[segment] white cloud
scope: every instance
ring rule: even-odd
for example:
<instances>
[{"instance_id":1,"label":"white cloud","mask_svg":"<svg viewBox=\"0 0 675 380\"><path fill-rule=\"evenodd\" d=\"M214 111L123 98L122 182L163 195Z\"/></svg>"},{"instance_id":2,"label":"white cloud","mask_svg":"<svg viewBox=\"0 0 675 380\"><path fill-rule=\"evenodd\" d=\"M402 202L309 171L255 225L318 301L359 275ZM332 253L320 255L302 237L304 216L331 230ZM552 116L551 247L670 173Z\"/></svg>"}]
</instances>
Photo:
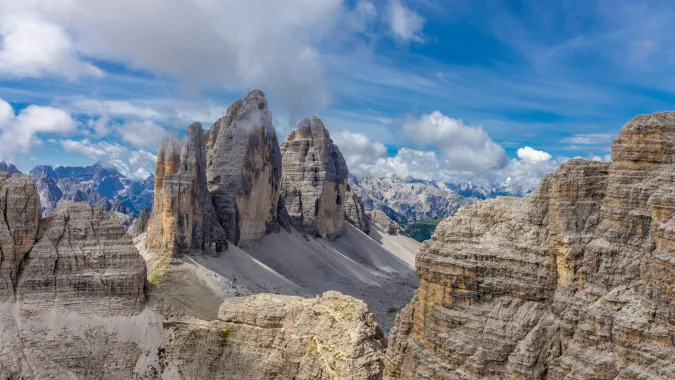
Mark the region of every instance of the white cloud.
<instances>
[{"instance_id":1,"label":"white cloud","mask_svg":"<svg viewBox=\"0 0 675 380\"><path fill-rule=\"evenodd\" d=\"M612 141L616 134L608 133L595 133L593 134L576 134L572 136L564 138L560 141L563 143L567 143L575 145L609 145Z\"/></svg>"},{"instance_id":2,"label":"white cloud","mask_svg":"<svg viewBox=\"0 0 675 380\"><path fill-rule=\"evenodd\" d=\"M429 150L419 150L408 148L400 148L394 156L388 156L386 147L382 143L372 141L365 135L344 130L331 136L347 160L350 173L357 175L373 175L379 177L396 176L402 178L408 177L425 180L456 181L468 181L473 180L500 183L508 179L522 183L529 188L534 188L543 176L553 171L566 160L563 156L555 159L548 153L525 146L517 150L517 158L507 159L503 166L477 171L456 165L455 157ZM420 139L440 139L448 133L458 138L458 133L449 133L448 130L460 128L463 134L474 137L476 141L486 141L482 134L475 130L471 131L464 130L465 126L460 122L455 120L452 127L445 126L434 130L423 128L419 128ZM473 140L470 138L463 138L464 142Z\"/></svg>"},{"instance_id":3,"label":"white cloud","mask_svg":"<svg viewBox=\"0 0 675 380\"><path fill-rule=\"evenodd\" d=\"M0 73L22 78L27 77L39 77L52 74L60 75L72 80L80 76L102 76L103 72L91 64L81 60L65 30L60 26L29 16L17 16L10 13L0 17L0 32L3 42L0 46Z\"/></svg>"},{"instance_id":4,"label":"white cloud","mask_svg":"<svg viewBox=\"0 0 675 380\"><path fill-rule=\"evenodd\" d=\"M517 156L522 160L529 163L534 163L534 164L543 162L551 160L552 156L548 153L543 151L536 150L528 146L523 147L517 150Z\"/></svg>"},{"instance_id":5,"label":"white cloud","mask_svg":"<svg viewBox=\"0 0 675 380\"><path fill-rule=\"evenodd\" d=\"M332 139L336 143L347 162L350 173L360 173L363 167L380 158L386 157L387 153L387 149L384 144L371 141L368 137L363 134L350 132L349 130L344 130L331 135Z\"/></svg>"},{"instance_id":6,"label":"white cloud","mask_svg":"<svg viewBox=\"0 0 675 380\"><path fill-rule=\"evenodd\" d=\"M353 10L344 0L236 0L224 1L200 0L187 2L182 0L73 0L57 2L50 0L34 0L28 1L0 0L0 7L3 11L2 30L6 39L20 33L22 41L37 42L37 48L15 56L26 57L23 62L39 62L39 69L26 70L22 75L34 75L59 72L69 77L100 73L95 67L83 61L81 57L119 62L133 68L159 73L178 80L192 89L220 87L240 90L261 87L285 107L296 113L325 106L330 100L324 86L324 65L319 49L327 45L347 41L361 33L362 22L354 19L367 17L376 11L372 2L362 2ZM49 57L41 56L39 52L48 52ZM16 19L31 20L17 24ZM20 69L19 64L13 64L15 71ZM27 45L23 43L9 47Z\"/></svg>"},{"instance_id":7,"label":"white cloud","mask_svg":"<svg viewBox=\"0 0 675 380\"><path fill-rule=\"evenodd\" d=\"M398 38L407 41L423 42L422 30L423 30L425 19L414 11L402 4L400 0L391 0L389 6L389 12L388 19L392 32Z\"/></svg>"},{"instance_id":8,"label":"white cloud","mask_svg":"<svg viewBox=\"0 0 675 380\"><path fill-rule=\"evenodd\" d=\"M54 143L59 143L66 152L81 154L96 160L102 160L110 163L118 169L125 176L132 179L146 179L154 169L154 165L156 161L156 156L151 153L144 150L133 151L128 148L116 143L100 142L93 142L86 138L82 140L74 140L70 139L64 140L54 141Z\"/></svg>"},{"instance_id":9,"label":"white cloud","mask_svg":"<svg viewBox=\"0 0 675 380\"><path fill-rule=\"evenodd\" d=\"M28 153L31 147L42 143L38 136L41 134L65 134L70 133L76 130L76 123L69 113L63 110L56 108L31 105L23 109L16 115L10 104L0 98L0 129L2 132L0 139L1 154L4 158L11 159L16 153Z\"/></svg>"},{"instance_id":10,"label":"white cloud","mask_svg":"<svg viewBox=\"0 0 675 380\"><path fill-rule=\"evenodd\" d=\"M153 150L157 149L161 140L168 133L161 126L151 121L139 122L132 122L126 123L119 128L119 132L123 140L131 143L139 147Z\"/></svg>"},{"instance_id":11,"label":"white cloud","mask_svg":"<svg viewBox=\"0 0 675 380\"><path fill-rule=\"evenodd\" d=\"M505 151L501 146L493 141L485 130L479 126L471 126L464 124L462 120L450 118L435 110L430 114L425 114L419 119L410 118L404 122L403 129L404 136L421 146L430 146L438 148L441 152L452 170L461 171L480 172L499 168L504 166L507 162Z\"/></svg>"}]
</instances>

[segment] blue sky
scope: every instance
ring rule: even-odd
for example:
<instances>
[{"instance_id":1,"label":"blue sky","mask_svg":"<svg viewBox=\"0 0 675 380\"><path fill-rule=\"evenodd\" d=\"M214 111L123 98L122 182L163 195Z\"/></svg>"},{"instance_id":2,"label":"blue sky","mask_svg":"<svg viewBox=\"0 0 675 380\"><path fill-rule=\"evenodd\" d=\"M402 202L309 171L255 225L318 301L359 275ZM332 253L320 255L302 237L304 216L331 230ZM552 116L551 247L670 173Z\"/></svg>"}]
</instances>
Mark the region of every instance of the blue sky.
<instances>
[{"instance_id":1,"label":"blue sky","mask_svg":"<svg viewBox=\"0 0 675 380\"><path fill-rule=\"evenodd\" d=\"M163 134L178 133L194 120L209 127L232 102L254 87L266 91L281 141L300 118L313 113L321 117L348 160L352 172L416 177L424 179L501 181L509 177L531 185L569 157L609 160L609 146L623 124L634 115L671 109L674 97L672 35L669 21L675 16L675 7L666 1L630 1L348 0L241 0L226 2L207 0L90 1L0 0L0 35L0 156L27 171L36 164L87 165L99 159L114 162L130 176L141 177L152 171L155 150Z\"/></svg>"}]
</instances>

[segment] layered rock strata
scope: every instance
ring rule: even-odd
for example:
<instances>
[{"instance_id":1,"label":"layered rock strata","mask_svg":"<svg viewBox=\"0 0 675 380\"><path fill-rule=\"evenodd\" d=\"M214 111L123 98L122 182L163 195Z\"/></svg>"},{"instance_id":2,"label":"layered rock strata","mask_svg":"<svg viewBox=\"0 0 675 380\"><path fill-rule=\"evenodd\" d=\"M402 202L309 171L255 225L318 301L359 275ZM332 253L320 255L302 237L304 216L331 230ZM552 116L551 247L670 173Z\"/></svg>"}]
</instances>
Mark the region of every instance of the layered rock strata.
<instances>
[{"instance_id":1,"label":"layered rock strata","mask_svg":"<svg viewBox=\"0 0 675 380\"><path fill-rule=\"evenodd\" d=\"M279 183L281 176L281 156L277 137L264 93L258 90L253 90L244 98L237 101L228 108L226 115L217 121L207 133L207 170L208 188L212 198L218 220L227 234L227 239L234 244L246 243L260 239L267 233L278 230L277 213L279 194Z\"/></svg>"},{"instance_id":2,"label":"layered rock strata","mask_svg":"<svg viewBox=\"0 0 675 380\"><path fill-rule=\"evenodd\" d=\"M417 258L417 269L422 281L412 302L401 312L391 333L386 362L386 377L396 379L671 379L675 374L675 228L672 221L675 214L675 113L657 113L634 118L626 124L612 146L612 164L573 159L543 179L535 192L524 199L502 198L463 207L455 216L442 221L431 240L425 242Z\"/></svg>"},{"instance_id":3,"label":"layered rock strata","mask_svg":"<svg viewBox=\"0 0 675 380\"><path fill-rule=\"evenodd\" d=\"M207 188L206 177L206 157L204 132L199 122L188 126L184 142L180 143L171 138L165 139L158 152L155 179L155 195L152 214L148 222L147 233L147 248L170 252L175 255L200 253L217 254L223 251L227 246L225 232L218 222Z\"/></svg>"},{"instance_id":4,"label":"layered rock strata","mask_svg":"<svg viewBox=\"0 0 675 380\"><path fill-rule=\"evenodd\" d=\"M345 215L346 221L350 223L366 234L369 234L370 228L370 222L363 205L362 201L361 192L348 185L347 190L345 205Z\"/></svg>"},{"instance_id":5,"label":"layered rock strata","mask_svg":"<svg viewBox=\"0 0 675 380\"><path fill-rule=\"evenodd\" d=\"M345 160L319 118L311 117L302 120L297 127L281 145L283 167L282 184L282 193L292 224L299 230L310 236L335 237L341 233L345 222L345 206L347 193L348 171Z\"/></svg>"}]
</instances>

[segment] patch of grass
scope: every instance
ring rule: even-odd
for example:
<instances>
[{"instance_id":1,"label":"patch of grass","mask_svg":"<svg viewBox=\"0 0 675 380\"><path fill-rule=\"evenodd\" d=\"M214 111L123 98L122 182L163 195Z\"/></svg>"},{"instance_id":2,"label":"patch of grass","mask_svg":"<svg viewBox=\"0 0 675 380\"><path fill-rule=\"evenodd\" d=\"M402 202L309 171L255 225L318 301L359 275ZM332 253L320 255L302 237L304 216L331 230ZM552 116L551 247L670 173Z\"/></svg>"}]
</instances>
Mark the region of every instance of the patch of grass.
<instances>
[{"instance_id":1,"label":"patch of grass","mask_svg":"<svg viewBox=\"0 0 675 380\"><path fill-rule=\"evenodd\" d=\"M316 339L317 338L313 336L310 341L308 345L308 353L313 354L318 353L318 343Z\"/></svg>"},{"instance_id":2,"label":"patch of grass","mask_svg":"<svg viewBox=\"0 0 675 380\"><path fill-rule=\"evenodd\" d=\"M218 331L219 339L219 346L222 347L227 347L229 343L228 340L231 335L232 335L233 331L230 327L228 327Z\"/></svg>"},{"instance_id":3,"label":"patch of grass","mask_svg":"<svg viewBox=\"0 0 675 380\"><path fill-rule=\"evenodd\" d=\"M171 261L171 257L162 257L157 263L150 273L148 273L148 279L149 283L157 287L161 287L166 273L169 271Z\"/></svg>"}]
</instances>

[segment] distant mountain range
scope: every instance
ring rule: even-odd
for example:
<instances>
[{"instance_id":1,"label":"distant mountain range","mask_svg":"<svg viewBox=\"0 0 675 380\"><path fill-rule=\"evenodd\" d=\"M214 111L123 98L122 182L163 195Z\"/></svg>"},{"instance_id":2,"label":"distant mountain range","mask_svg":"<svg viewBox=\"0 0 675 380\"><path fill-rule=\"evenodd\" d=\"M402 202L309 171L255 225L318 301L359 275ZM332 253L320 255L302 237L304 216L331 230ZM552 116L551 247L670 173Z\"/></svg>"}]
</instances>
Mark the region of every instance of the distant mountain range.
<instances>
[{"instance_id":1,"label":"distant mountain range","mask_svg":"<svg viewBox=\"0 0 675 380\"><path fill-rule=\"evenodd\" d=\"M381 210L398 223L409 226L422 221L427 226L429 220L444 218L452 215L462 206L474 203L481 200L505 196L523 197L532 190L521 183L509 179L501 184L429 181L407 178L390 177L382 178L371 176L358 177L350 175L349 180L351 187L361 192L365 210ZM151 209L154 192L154 175L142 181L128 179L113 166L104 162L98 162L94 165L83 167L73 167L41 165L30 170L29 176L35 180L40 196L43 215L47 215L63 200L88 203L106 210L117 212L123 220L123 224L127 225L146 208ZM12 164L1 161L0 171L8 171L10 175L21 172Z\"/></svg>"},{"instance_id":2,"label":"distant mountain range","mask_svg":"<svg viewBox=\"0 0 675 380\"><path fill-rule=\"evenodd\" d=\"M435 181L426 181L414 179L403 179L396 177L379 178L372 176L357 177L352 175L349 180L351 187L361 192L364 205L367 210L379 209L383 211L391 218L399 223L404 224L412 223L423 220L442 218L453 215L461 206L474 203L479 200L490 199L500 196L522 197L531 191L523 184L510 179L500 184L477 184L465 182L458 182L454 183Z\"/></svg>"},{"instance_id":3,"label":"distant mountain range","mask_svg":"<svg viewBox=\"0 0 675 380\"><path fill-rule=\"evenodd\" d=\"M53 211L61 201L85 202L108 211L114 211L119 217L121 222L126 226L146 208L151 208L153 199L154 185L154 175L142 181L131 180L127 178L111 165L104 162L98 162L94 165L83 167L71 167L42 165L34 167L28 174L35 182L40 196L43 216L47 215ZM0 171L7 171L12 175L21 172L11 163L0 162Z\"/></svg>"}]
</instances>

